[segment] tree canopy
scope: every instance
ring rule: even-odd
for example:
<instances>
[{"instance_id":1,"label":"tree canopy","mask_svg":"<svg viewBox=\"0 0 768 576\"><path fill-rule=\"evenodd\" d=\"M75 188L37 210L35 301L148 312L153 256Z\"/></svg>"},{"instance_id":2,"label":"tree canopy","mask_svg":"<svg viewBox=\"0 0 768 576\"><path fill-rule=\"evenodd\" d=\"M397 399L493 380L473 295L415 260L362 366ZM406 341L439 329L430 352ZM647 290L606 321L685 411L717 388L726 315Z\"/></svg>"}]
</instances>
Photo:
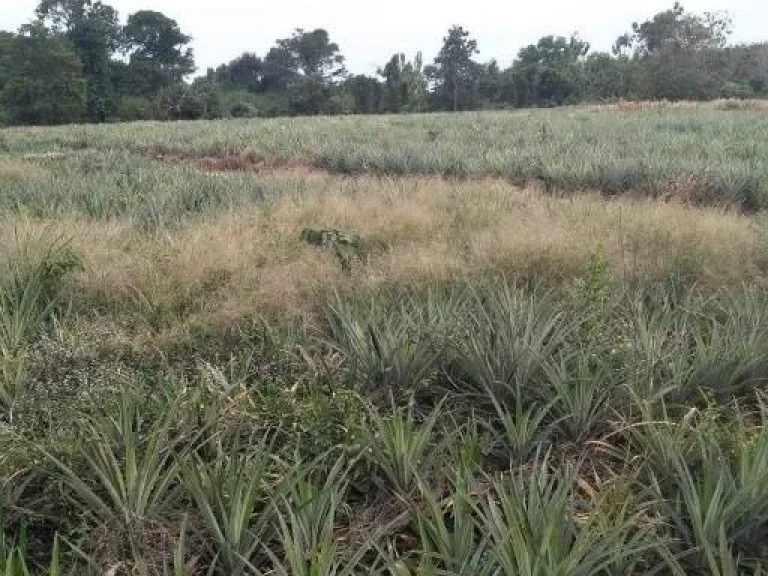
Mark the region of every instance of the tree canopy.
<instances>
[{"instance_id":1,"label":"tree canopy","mask_svg":"<svg viewBox=\"0 0 768 576\"><path fill-rule=\"evenodd\" d=\"M51 32L61 34L67 37L82 65L87 90L86 115L89 120L101 122L105 121L112 110L113 96L110 61L112 56L120 46L121 36L118 14L114 8L99 1L85 0L42 0L38 6L36 13L41 25L50 28Z\"/></svg>"},{"instance_id":2,"label":"tree canopy","mask_svg":"<svg viewBox=\"0 0 768 576\"><path fill-rule=\"evenodd\" d=\"M464 26L449 27L440 49L428 66L419 52L411 60L397 50L371 74L348 74L342 49L326 29L295 29L288 37L278 38L264 54L247 51L197 77L191 39L173 18L155 10L141 10L121 19L117 11L103 0L39 0L33 23L17 31L0 33L0 123L40 124L83 121L96 122L144 119L169 119L351 113L406 113L436 110L458 111L506 107L553 106L582 102L627 99L708 99L722 97L768 97L768 44L729 45L732 21L726 12L690 13L679 3L630 26L630 30L617 39L611 52L592 52L590 44L579 36L547 35L520 48L509 66L502 67L497 60L479 61L480 44Z\"/></svg>"},{"instance_id":3,"label":"tree canopy","mask_svg":"<svg viewBox=\"0 0 768 576\"><path fill-rule=\"evenodd\" d=\"M479 65L471 58L479 52L477 41L470 38L469 32L460 26L454 26L449 29L448 34L444 39L442 48L436 57L432 66L428 67L427 74L434 84L435 101L439 107L455 111L473 108L475 103L475 91L476 81L479 75Z\"/></svg>"},{"instance_id":4,"label":"tree canopy","mask_svg":"<svg viewBox=\"0 0 768 576\"><path fill-rule=\"evenodd\" d=\"M732 31L732 23L728 14L707 12L700 15L688 13L680 3L676 2L672 8L657 14L647 21L640 23L633 23L631 32L620 37L614 45L614 51L618 53L624 50L632 50L636 56L652 55L669 49L678 51L685 50L715 49L724 47Z\"/></svg>"},{"instance_id":5,"label":"tree canopy","mask_svg":"<svg viewBox=\"0 0 768 576\"><path fill-rule=\"evenodd\" d=\"M165 86L180 82L195 70L194 59L192 49L186 46L191 42L191 37L182 33L176 21L158 12L147 10L130 15L122 31L122 38L124 49L130 56L130 65L136 68L138 72L137 76L145 76L149 91L155 93Z\"/></svg>"},{"instance_id":6,"label":"tree canopy","mask_svg":"<svg viewBox=\"0 0 768 576\"><path fill-rule=\"evenodd\" d=\"M580 99L583 83L583 62L590 49L590 45L574 35L569 39L562 37L548 36L539 40L537 44L527 46L519 52L517 61L512 65L518 105L525 106L540 103L548 105L560 105Z\"/></svg>"},{"instance_id":7,"label":"tree canopy","mask_svg":"<svg viewBox=\"0 0 768 576\"><path fill-rule=\"evenodd\" d=\"M85 82L82 72L82 66L72 46L66 38L52 33L40 25L32 25L25 28L18 34L0 33L0 106L6 111L8 121L17 124L59 124L79 120L85 111Z\"/></svg>"},{"instance_id":8,"label":"tree canopy","mask_svg":"<svg viewBox=\"0 0 768 576\"><path fill-rule=\"evenodd\" d=\"M388 112L419 112L427 108L427 83L424 73L421 53L417 54L413 61L408 61L403 53L399 53L392 56L388 63L378 73L384 80L381 109Z\"/></svg>"}]
</instances>

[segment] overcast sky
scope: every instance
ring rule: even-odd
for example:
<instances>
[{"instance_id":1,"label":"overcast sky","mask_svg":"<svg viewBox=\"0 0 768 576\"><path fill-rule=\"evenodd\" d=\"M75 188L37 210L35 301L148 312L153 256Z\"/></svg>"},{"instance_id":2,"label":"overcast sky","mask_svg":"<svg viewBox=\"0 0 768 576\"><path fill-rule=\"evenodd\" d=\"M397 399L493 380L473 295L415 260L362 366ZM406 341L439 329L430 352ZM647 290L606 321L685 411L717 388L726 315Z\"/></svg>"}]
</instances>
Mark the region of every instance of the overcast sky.
<instances>
[{"instance_id":1,"label":"overcast sky","mask_svg":"<svg viewBox=\"0 0 768 576\"><path fill-rule=\"evenodd\" d=\"M326 28L347 59L347 68L354 73L372 73L386 62L393 52L403 52L410 56L421 50L426 61L430 61L438 51L445 32L453 23L463 25L478 40L481 60L497 59L503 65L509 65L519 48L549 34L568 36L575 31L591 43L594 49L608 50L617 36L629 29L633 21L642 20L673 5L674 0L541 0L537 1L481 0L274 0L105 0L118 10L124 20L130 13L143 9L158 10L177 20L184 32L192 36L197 65L200 72L232 59L247 50L264 55L276 38L288 37L294 28ZM691 12L727 10L734 19L734 41L768 41L768 0L688 0L682 3ZM38 0L0 0L0 29L12 30L31 19Z\"/></svg>"}]
</instances>

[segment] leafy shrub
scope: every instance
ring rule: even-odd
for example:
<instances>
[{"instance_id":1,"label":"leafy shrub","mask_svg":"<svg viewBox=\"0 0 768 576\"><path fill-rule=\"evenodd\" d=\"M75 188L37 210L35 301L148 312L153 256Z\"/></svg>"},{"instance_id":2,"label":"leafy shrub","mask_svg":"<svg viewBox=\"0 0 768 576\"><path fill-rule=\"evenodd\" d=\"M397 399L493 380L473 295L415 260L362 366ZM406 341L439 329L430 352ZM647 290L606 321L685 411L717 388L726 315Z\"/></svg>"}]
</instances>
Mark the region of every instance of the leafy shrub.
<instances>
[{"instance_id":1,"label":"leafy shrub","mask_svg":"<svg viewBox=\"0 0 768 576\"><path fill-rule=\"evenodd\" d=\"M127 122L152 119L155 111L151 100L147 98L130 96L123 96L117 101L115 114L123 122Z\"/></svg>"},{"instance_id":2,"label":"leafy shrub","mask_svg":"<svg viewBox=\"0 0 768 576\"><path fill-rule=\"evenodd\" d=\"M258 116L258 110L251 104L247 102L237 102L231 106L229 110L230 115L235 118L252 118Z\"/></svg>"}]
</instances>

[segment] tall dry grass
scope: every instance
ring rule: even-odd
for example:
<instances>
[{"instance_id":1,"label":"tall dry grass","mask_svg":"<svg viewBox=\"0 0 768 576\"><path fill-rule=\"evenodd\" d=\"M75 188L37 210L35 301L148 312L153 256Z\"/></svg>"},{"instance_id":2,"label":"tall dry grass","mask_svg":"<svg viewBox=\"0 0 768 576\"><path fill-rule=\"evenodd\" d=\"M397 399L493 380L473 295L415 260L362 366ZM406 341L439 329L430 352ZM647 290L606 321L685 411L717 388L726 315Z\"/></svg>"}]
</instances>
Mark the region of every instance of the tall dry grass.
<instances>
[{"instance_id":1,"label":"tall dry grass","mask_svg":"<svg viewBox=\"0 0 768 576\"><path fill-rule=\"evenodd\" d=\"M10 184L11 183L31 181L41 179L44 175L44 171L39 167L26 162L21 161L8 158L4 158L0 157L0 183Z\"/></svg>"},{"instance_id":2,"label":"tall dry grass","mask_svg":"<svg viewBox=\"0 0 768 576\"><path fill-rule=\"evenodd\" d=\"M768 101L759 99L720 98L709 102L689 101L670 101L664 100L650 101L622 100L616 103L587 105L585 108L592 111L622 111L655 110L665 111L672 110L681 110L679 111L712 109L719 110L754 110L759 111L768 110Z\"/></svg>"},{"instance_id":3,"label":"tall dry grass","mask_svg":"<svg viewBox=\"0 0 768 576\"><path fill-rule=\"evenodd\" d=\"M283 193L270 200L204 216L156 234L146 234L129 221L27 220L19 225L30 229L53 226L65 232L84 261L84 271L75 278L79 292L87 298L125 310L133 305L172 310L182 299L192 300L185 313L211 315L227 320L256 312L295 316L313 309L318 291L374 288L383 285L427 286L500 272L514 278L536 281L556 281L583 273L595 252L605 259L616 277L629 281L652 281L673 274L715 287L756 278L766 269L765 239L757 218L736 213L626 197L609 201L590 194L556 198L533 189L521 189L499 180L461 182L430 178L337 177L328 174L284 171L261 177ZM364 245L348 272L342 269L332 250L314 247L298 240L305 227L353 230L361 235Z\"/></svg>"}]
</instances>

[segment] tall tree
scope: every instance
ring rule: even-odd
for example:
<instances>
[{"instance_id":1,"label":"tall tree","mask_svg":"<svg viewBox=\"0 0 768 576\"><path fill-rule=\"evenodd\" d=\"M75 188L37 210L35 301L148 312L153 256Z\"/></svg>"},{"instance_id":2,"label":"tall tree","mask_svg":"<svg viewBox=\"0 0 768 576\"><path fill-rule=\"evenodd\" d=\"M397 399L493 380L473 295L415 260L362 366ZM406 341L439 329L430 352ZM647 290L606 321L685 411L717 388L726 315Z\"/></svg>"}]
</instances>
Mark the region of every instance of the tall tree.
<instances>
[{"instance_id":1,"label":"tall tree","mask_svg":"<svg viewBox=\"0 0 768 576\"><path fill-rule=\"evenodd\" d=\"M632 32L619 37L614 46L614 54L631 54L639 77L638 97L651 99L705 99L717 97L726 81L720 55L731 32L731 21L729 15L722 13L693 14L686 12L681 3L675 3L672 9L661 12L644 22L632 24Z\"/></svg>"},{"instance_id":2,"label":"tall tree","mask_svg":"<svg viewBox=\"0 0 768 576\"><path fill-rule=\"evenodd\" d=\"M665 50L716 49L724 47L732 30L732 22L728 14L707 12L701 15L688 13L680 3L676 2L672 9L658 13L649 20L641 23L633 23L632 32L619 37L614 46L614 53L619 53L629 50L638 56L653 55Z\"/></svg>"},{"instance_id":3,"label":"tall tree","mask_svg":"<svg viewBox=\"0 0 768 576\"><path fill-rule=\"evenodd\" d=\"M265 59L265 70L267 74L283 76L283 81L278 83L286 84L296 76L301 75L325 82L331 81L342 76L345 72L343 55L341 55L338 44L331 42L327 31L323 29L318 29L308 32L302 29L296 29L291 37L277 40L276 45L270 50Z\"/></svg>"},{"instance_id":4,"label":"tall tree","mask_svg":"<svg viewBox=\"0 0 768 576\"><path fill-rule=\"evenodd\" d=\"M341 88L329 83L320 80L313 76L299 75L288 86L286 94L291 113L300 115L315 114L334 114L342 111L335 100L334 96L341 94Z\"/></svg>"},{"instance_id":5,"label":"tall tree","mask_svg":"<svg viewBox=\"0 0 768 576\"><path fill-rule=\"evenodd\" d=\"M143 10L130 15L122 31L123 47L130 56L129 65L133 72L132 77L143 86L144 95L154 95L167 86L180 82L195 69L192 49L187 46L192 38L181 31L176 21L159 12L148 10Z\"/></svg>"},{"instance_id":6,"label":"tall tree","mask_svg":"<svg viewBox=\"0 0 768 576\"><path fill-rule=\"evenodd\" d=\"M564 37L547 36L540 39L537 44L528 46L521 49L516 60L513 64L513 71L516 87L517 104L522 106L539 105L558 105L577 100L580 96L583 80L583 61L591 46L575 35L569 39Z\"/></svg>"},{"instance_id":7,"label":"tall tree","mask_svg":"<svg viewBox=\"0 0 768 576\"><path fill-rule=\"evenodd\" d=\"M297 75L297 67L294 59L291 53L281 47L277 46L270 49L264 59L263 64L262 85L265 91L284 91Z\"/></svg>"},{"instance_id":8,"label":"tall tree","mask_svg":"<svg viewBox=\"0 0 768 576\"><path fill-rule=\"evenodd\" d=\"M359 114L373 114L379 112L382 106L382 95L383 89L382 84L377 78L364 75L355 75L346 79L344 83L344 87L346 91L350 96L352 101L352 112Z\"/></svg>"},{"instance_id":9,"label":"tall tree","mask_svg":"<svg viewBox=\"0 0 768 576\"><path fill-rule=\"evenodd\" d=\"M757 43L757 44L733 46L726 50L726 56L730 69L729 74L731 82L742 85L748 94L759 95L768 92L768 43Z\"/></svg>"},{"instance_id":10,"label":"tall tree","mask_svg":"<svg viewBox=\"0 0 768 576\"><path fill-rule=\"evenodd\" d=\"M263 85L266 90L285 92L292 111L299 114L314 113L332 113L337 107L332 98L342 92L334 83L345 75L344 59L337 44L330 41L328 32L323 29L317 29L309 32L297 28L291 37L277 40L276 45L268 53L264 60Z\"/></svg>"},{"instance_id":11,"label":"tall tree","mask_svg":"<svg viewBox=\"0 0 768 576\"><path fill-rule=\"evenodd\" d=\"M460 26L453 26L449 30L442 47L433 64L428 70L428 75L434 83L436 96L439 104L443 107L457 111L461 109L471 109L475 104L475 84L479 74L479 66L472 58L478 51L477 42L469 37L469 32Z\"/></svg>"},{"instance_id":12,"label":"tall tree","mask_svg":"<svg viewBox=\"0 0 768 576\"><path fill-rule=\"evenodd\" d=\"M220 66L216 71L216 79L222 83L237 88L246 89L252 91L258 91L261 87L264 71L264 63L255 53L244 53L227 64Z\"/></svg>"},{"instance_id":13,"label":"tall tree","mask_svg":"<svg viewBox=\"0 0 768 576\"><path fill-rule=\"evenodd\" d=\"M497 61L494 59L480 66L478 81L478 92L483 106L493 106L503 101L504 91L502 73Z\"/></svg>"},{"instance_id":14,"label":"tall tree","mask_svg":"<svg viewBox=\"0 0 768 576\"><path fill-rule=\"evenodd\" d=\"M625 56L613 57L607 52L597 52L589 55L584 63L584 91L582 96L589 100L598 101L609 100L630 97L634 91L631 60Z\"/></svg>"},{"instance_id":15,"label":"tall tree","mask_svg":"<svg viewBox=\"0 0 768 576\"><path fill-rule=\"evenodd\" d=\"M307 32L302 29L297 29L291 38L278 41L278 46L287 51L295 62L298 72L313 78L329 81L342 76L345 72L343 55L341 55L338 44L331 42L327 31L323 29L317 29Z\"/></svg>"},{"instance_id":16,"label":"tall tree","mask_svg":"<svg viewBox=\"0 0 768 576\"><path fill-rule=\"evenodd\" d=\"M87 87L87 116L91 121L104 122L114 106L111 73L111 58L120 45L121 35L117 12L110 6L99 1L87 0L41 0L36 12L40 22L48 26L55 32L65 34L70 41L82 65Z\"/></svg>"},{"instance_id":17,"label":"tall tree","mask_svg":"<svg viewBox=\"0 0 768 576\"><path fill-rule=\"evenodd\" d=\"M0 33L0 104L5 110L10 122L16 124L58 124L75 122L81 119L85 106L85 84L82 73L82 66L67 39L59 35L55 35L39 24L34 24L23 28L18 35L6 33Z\"/></svg>"},{"instance_id":18,"label":"tall tree","mask_svg":"<svg viewBox=\"0 0 768 576\"><path fill-rule=\"evenodd\" d=\"M378 74L384 78L384 91L382 107L387 112L416 112L423 111L427 105L427 82L423 69L421 52L417 54L413 61L408 61L403 53L399 53L392 56L384 68L379 70Z\"/></svg>"}]
</instances>

